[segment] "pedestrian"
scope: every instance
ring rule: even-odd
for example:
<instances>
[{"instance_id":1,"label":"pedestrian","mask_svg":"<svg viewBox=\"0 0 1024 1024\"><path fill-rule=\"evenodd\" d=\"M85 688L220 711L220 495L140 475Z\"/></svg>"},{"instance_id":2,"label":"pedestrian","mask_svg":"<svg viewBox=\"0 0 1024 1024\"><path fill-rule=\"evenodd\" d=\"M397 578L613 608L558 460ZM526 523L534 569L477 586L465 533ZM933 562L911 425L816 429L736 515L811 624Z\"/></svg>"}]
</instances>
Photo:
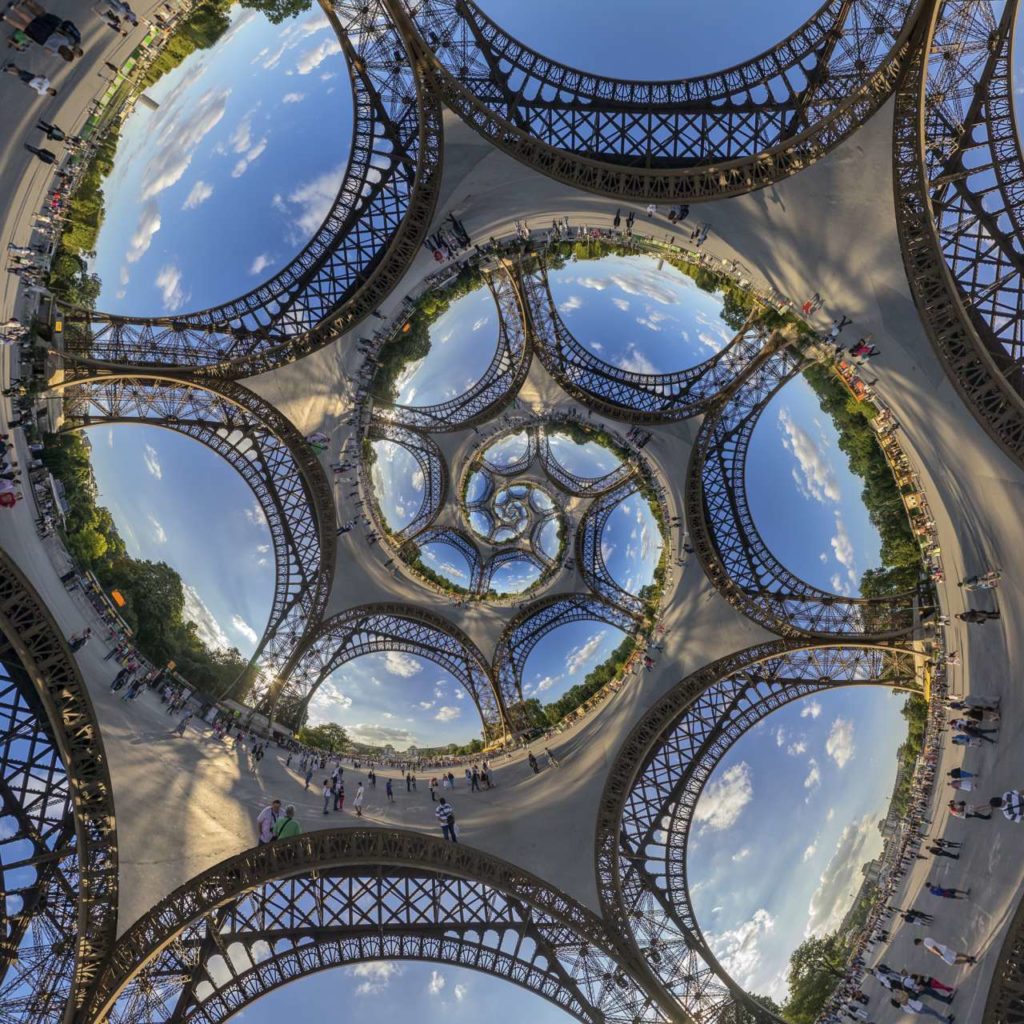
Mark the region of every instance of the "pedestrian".
<instances>
[{"instance_id":1,"label":"pedestrian","mask_svg":"<svg viewBox=\"0 0 1024 1024\"><path fill-rule=\"evenodd\" d=\"M435 811L435 815L441 826L444 839L454 842L458 842L457 838L453 807L447 802L446 798L442 796Z\"/></svg>"},{"instance_id":2,"label":"pedestrian","mask_svg":"<svg viewBox=\"0 0 1024 1024\"><path fill-rule=\"evenodd\" d=\"M334 784L334 809L343 813L343 809L345 797L344 784L339 777Z\"/></svg>"},{"instance_id":3,"label":"pedestrian","mask_svg":"<svg viewBox=\"0 0 1024 1024\"><path fill-rule=\"evenodd\" d=\"M538 762L535 756L531 750L528 755L528 759L530 766L535 774L538 774L540 770Z\"/></svg>"},{"instance_id":4,"label":"pedestrian","mask_svg":"<svg viewBox=\"0 0 1024 1024\"><path fill-rule=\"evenodd\" d=\"M194 715L193 709L189 708L179 722L174 731L176 732L179 737L183 736L185 730Z\"/></svg>"},{"instance_id":5,"label":"pedestrian","mask_svg":"<svg viewBox=\"0 0 1024 1024\"><path fill-rule=\"evenodd\" d=\"M359 781L354 798L353 803L357 817L361 817L364 798L364 790L363 783Z\"/></svg>"},{"instance_id":6,"label":"pedestrian","mask_svg":"<svg viewBox=\"0 0 1024 1024\"><path fill-rule=\"evenodd\" d=\"M939 957L952 967L962 964L976 964L976 956L956 951L950 947L930 937L914 939L914 946L922 946L929 952Z\"/></svg>"},{"instance_id":7,"label":"pedestrian","mask_svg":"<svg viewBox=\"0 0 1024 1024\"><path fill-rule=\"evenodd\" d=\"M330 806L333 796L333 792L331 780L325 778L324 780L322 792L323 800L323 815L328 815Z\"/></svg>"},{"instance_id":8,"label":"pedestrian","mask_svg":"<svg viewBox=\"0 0 1024 1024\"><path fill-rule=\"evenodd\" d=\"M389 777L386 781L386 795L389 802L394 802L392 782Z\"/></svg>"},{"instance_id":9,"label":"pedestrian","mask_svg":"<svg viewBox=\"0 0 1024 1024\"><path fill-rule=\"evenodd\" d=\"M50 165L54 164L57 158L55 153L45 148L37 148L25 142L24 148L36 156L39 160L45 164Z\"/></svg>"},{"instance_id":10,"label":"pedestrian","mask_svg":"<svg viewBox=\"0 0 1024 1024\"><path fill-rule=\"evenodd\" d=\"M293 805L288 805L285 809L284 816L280 817L273 827L273 836L275 840L282 840L290 838L297 835L301 832L301 827L295 818L295 809Z\"/></svg>"},{"instance_id":11,"label":"pedestrian","mask_svg":"<svg viewBox=\"0 0 1024 1024\"><path fill-rule=\"evenodd\" d=\"M914 998L904 991L899 991L894 993L890 1001L891 1005L908 1013L934 1017L948 1024L952 1024L954 1019L953 1015L947 1015L927 1006L918 999Z\"/></svg>"},{"instance_id":12,"label":"pedestrian","mask_svg":"<svg viewBox=\"0 0 1024 1024\"><path fill-rule=\"evenodd\" d=\"M934 896L942 898L953 899L961 899L966 898L970 895L970 890L961 890L954 888L947 888L936 885L928 881L926 885L927 890Z\"/></svg>"},{"instance_id":13,"label":"pedestrian","mask_svg":"<svg viewBox=\"0 0 1024 1024\"><path fill-rule=\"evenodd\" d=\"M961 768L957 767L950 770L947 774L954 779L975 779L979 777L976 773L969 772Z\"/></svg>"},{"instance_id":14,"label":"pedestrian","mask_svg":"<svg viewBox=\"0 0 1024 1024\"><path fill-rule=\"evenodd\" d=\"M972 804L968 804L963 801L958 801L950 800L948 806L949 811L952 816L966 819L971 818L979 818L983 820L987 820L991 819L991 813L982 813L987 810L986 805Z\"/></svg>"},{"instance_id":15,"label":"pedestrian","mask_svg":"<svg viewBox=\"0 0 1024 1024\"><path fill-rule=\"evenodd\" d=\"M314 773L314 769L312 764L310 764L306 770L304 779L305 783L305 790L309 790L310 783Z\"/></svg>"},{"instance_id":16,"label":"pedestrian","mask_svg":"<svg viewBox=\"0 0 1024 1024\"><path fill-rule=\"evenodd\" d=\"M990 799L989 804L993 809L1001 809L1005 818L1014 823L1020 823L1024 817L1024 796L1019 790L1009 790L1004 793L1002 797L994 797Z\"/></svg>"},{"instance_id":17,"label":"pedestrian","mask_svg":"<svg viewBox=\"0 0 1024 1024\"><path fill-rule=\"evenodd\" d=\"M265 845L273 840L273 827L280 815L281 803L280 799L275 799L261 811L256 820L259 834L258 845Z\"/></svg>"},{"instance_id":18,"label":"pedestrian","mask_svg":"<svg viewBox=\"0 0 1024 1024\"><path fill-rule=\"evenodd\" d=\"M45 76L36 74L28 70L19 68L14 63L9 63L3 67L4 72L19 77L20 81L41 96L57 96L57 90L51 87L49 79Z\"/></svg>"},{"instance_id":19,"label":"pedestrian","mask_svg":"<svg viewBox=\"0 0 1024 1024\"><path fill-rule=\"evenodd\" d=\"M945 857L956 860L959 860L959 854L950 852L942 847L937 845L933 845L926 848L936 857Z\"/></svg>"},{"instance_id":20,"label":"pedestrian","mask_svg":"<svg viewBox=\"0 0 1024 1024\"><path fill-rule=\"evenodd\" d=\"M972 779L966 778L962 778L958 779L954 779L949 782L949 785L956 790L969 792L974 790L974 783Z\"/></svg>"},{"instance_id":21,"label":"pedestrian","mask_svg":"<svg viewBox=\"0 0 1024 1024\"><path fill-rule=\"evenodd\" d=\"M436 777L432 777L429 782L429 789L432 802L436 802L436 789L438 784Z\"/></svg>"},{"instance_id":22,"label":"pedestrian","mask_svg":"<svg viewBox=\"0 0 1024 1024\"><path fill-rule=\"evenodd\" d=\"M1000 617L1000 611L991 611L980 609L971 609L965 612L956 614L956 618L965 622L973 624L982 624L987 621L992 620L998 620Z\"/></svg>"}]
</instances>

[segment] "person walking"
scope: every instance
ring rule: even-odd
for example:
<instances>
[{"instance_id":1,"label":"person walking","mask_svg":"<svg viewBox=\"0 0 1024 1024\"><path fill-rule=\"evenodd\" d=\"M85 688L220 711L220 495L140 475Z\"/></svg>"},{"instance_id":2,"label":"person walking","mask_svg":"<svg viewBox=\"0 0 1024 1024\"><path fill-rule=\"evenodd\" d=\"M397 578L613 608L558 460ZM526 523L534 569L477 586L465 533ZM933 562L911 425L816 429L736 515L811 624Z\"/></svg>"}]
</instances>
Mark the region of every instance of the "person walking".
<instances>
[{"instance_id":1,"label":"person walking","mask_svg":"<svg viewBox=\"0 0 1024 1024\"><path fill-rule=\"evenodd\" d=\"M362 817L362 810L364 798L364 791L363 782L358 782L357 789L353 800L353 804L357 817Z\"/></svg>"},{"instance_id":2,"label":"person walking","mask_svg":"<svg viewBox=\"0 0 1024 1024\"><path fill-rule=\"evenodd\" d=\"M1005 818L1014 823L1020 823L1024 817L1024 796L1019 790L1008 790L1000 797L994 797L990 799L989 804L993 809L1001 809Z\"/></svg>"},{"instance_id":3,"label":"person walking","mask_svg":"<svg viewBox=\"0 0 1024 1024\"><path fill-rule=\"evenodd\" d=\"M907 924L928 924L932 923L934 919L932 915L913 909L909 909L901 913L901 917Z\"/></svg>"},{"instance_id":4,"label":"person walking","mask_svg":"<svg viewBox=\"0 0 1024 1024\"><path fill-rule=\"evenodd\" d=\"M528 761L531 768L535 774L538 774L540 770L538 762L535 756L531 750L528 754Z\"/></svg>"},{"instance_id":5,"label":"person walking","mask_svg":"<svg viewBox=\"0 0 1024 1024\"><path fill-rule=\"evenodd\" d=\"M931 937L914 939L914 946L922 946L929 952L944 960L948 965L953 966L964 964L972 965L976 963L976 956L957 951Z\"/></svg>"},{"instance_id":6,"label":"person walking","mask_svg":"<svg viewBox=\"0 0 1024 1024\"><path fill-rule=\"evenodd\" d=\"M985 805L973 804L968 804L964 801L960 801L950 800L948 806L949 813L953 816L966 819L973 818L979 818L983 820L990 820L992 816L991 813L982 813L987 809Z\"/></svg>"},{"instance_id":7,"label":"person walking","mask_svg":"<svg viewBox=\"0 0 1024 1024\"><path fill-rule=\"evenodd\" d=\"M194 715L193 711L190 707L182 717L175 728L175 731L179 737L183 736L185 730Z\"/></svg>"},{"instance_id":8,"label":"person walking","mask_svg":"<svg viewBox=\"0 0 1024 1024\"><path fill-rule=\"evenodd\" d=\"M51 165L55 163L57 158L56 154L49 150L44 148L38 148L25 142L24 148L38 158L43 164Z\"/></svg>"},{"instance_id":9,"label":"person walking","mask_svg":"<svg viewBox=\"0 0 1024 1024\"><path fill-rule=\"evenodd\" d=\"M41 96L57 96L57 90L50 85L50 81L47 77L19 67L13 63L7 63L3 69L5 73L17 76L21 82Z\"/></svg>"},{"instance_id":10,"label":"person walking","mask_svg":"<svg viewBox=\"0 0 1024 1024\"><path fill-rule=\"evenodd\" d=\"M275 799L260 812L256 819L259 833L258 845L265 845L273 840L273 827L276 823L280 815L281 803L280 799Z\"/></svg>"},{"instance_id":11,"label":"person walking","mask_svg":"<svg viewBox=\"0 0 1024 1024\"><path fill-rule=\"evenodd\" d=\"M312 763L307 767L304 778L305 784L305 790L309 791L308 790L314 773L314 769Z\"/></svg>"},{"instance_id":12,"label":"person walking","mask_svg":"<svg viewBox=\"0 0 1024 1024\"><path fill-rule=\"evenodd\" d=\"M471 781L471 791L480 792L479 779L479 771L477 766L473 766L470 779Z\"/></svg>"},{"instance_id":13,"label":"person walking","mask_svg":"<svg viewBox=\"0 0 1024 1024\"><path fill-rule=\"evenodd\" d=\"M890 1002L892 1006L907 1013L925 1016L931 1016L949 1024L954 1020L953 1015L944 1014L928 1006L905 991L901 990L893 993Z\"/></svg>"},{"instance_id":14,"label":"person walking","mask_svg":"<svg viewBox=\"0 0 1024 1024\"><path fill-rule=\"evenodd\" d=\"M458 843L453 808L442 795L435 810L435 815L442 829L442 833L445 839L454 842Z\"/></svg>"},{"instance_id":15,"label":"person walking","mask_svg":"<svg viewBox=\"0 0 1024 1024\"><path fill-rule=\"evenodd\" d=\"M345 793L344 784L339 777L334 784L334 810L343 812Z\"/></svg>"},{"instance_id":16,"label":"person walking","mask_svg":"<svg viewBox=\"0 0 1024 1024\"><path fill-rule=\"evenodd\" d=\"M559 762L548 747L544 746L544 751L548 759L549 765L553 767L559 767Z\"/></svg>"},{"instance_id":17,"label":"person walking","mask_svg":"<svg viewBox=\"0 0 1024 1024\"><path fill-rule=\"evenodd\" d=\"M328 815L330 806L333 796L333 792L331 780L325 778L324 780L322 792L323 800L323 815Z\"/></svg>"},{"instance_id":18,"label":"person walking","mask_svg":"<svg viewBox=\"0 0 1024 1024\"><path fill-rule=\"evenodd\" d=\"M951 899L964 899L968 898L970 894L970 890L960 890L956 888L947 888L939 886L928 881L926 884L926 888L931 895L942 898Z\"/></svg>"},{"instance_id":19,"label":"person walking","mask_svg":"<svg viewBox=\"0 0 1024 1024\"><path fill-rule=\"evenodd\" d=\"M285 809L284 816L280 817L273 827L273 836L275 840L284 840L300 834L301 830L301 826L295 818L295 809L293 805L288 805Z\"/></svg>"},{"instance_id":20,"label":"person walking","mask_svg":"<svg viewBox=\"0 0 1024 1024\"><path fill-rule=\"evenodd\" d=\"M436 791L438 782L436 777L431 777L429 784L429 790L432 802L436 802Z\"/></svg>"},{"instance_id":21,"label":"person walking","mask_svg":"<svg viewBox=\"0 0 1024 1024\"><path fill-rule=\"evenodd\" d=\"M385 785L386 794L388 801L392 803L394 802L392 781L389 777L386 781L386 787Z\"/></svg>"},{"instance_id":22,"label":"person walking","mask_svg":"<svg viewBox=\"0 0 1024 1024\"><path fill-rule=\"evenodd\" d=\"M970 772L958 767L950 770L947 774L953 779L976 779L980 777L975 773Z\"/></svg>"},{"instance_id":23,"label":"person walking","mask_svg":"<svg viewBox=\"0 0 1024 1024\"><path fill-rule=\"evenodd\" d=\"M960 855L957 853L953 853L943 847L936 845L932 845L926 848L935 857L945 857L951 859L958 860Z\"/></svg>"},{"instance_id":24,"label":"person walking","mask_svg":"<svg viewBox=\"0 0 1024 1024\"><path fill-rule=\"evenodd\" d=\"M980 609L971 609L956 615L956 619L972 624L982 624L990 620L998 620L1000 617L1000 611L991 611Z\"/></svg>"}]
</instances>

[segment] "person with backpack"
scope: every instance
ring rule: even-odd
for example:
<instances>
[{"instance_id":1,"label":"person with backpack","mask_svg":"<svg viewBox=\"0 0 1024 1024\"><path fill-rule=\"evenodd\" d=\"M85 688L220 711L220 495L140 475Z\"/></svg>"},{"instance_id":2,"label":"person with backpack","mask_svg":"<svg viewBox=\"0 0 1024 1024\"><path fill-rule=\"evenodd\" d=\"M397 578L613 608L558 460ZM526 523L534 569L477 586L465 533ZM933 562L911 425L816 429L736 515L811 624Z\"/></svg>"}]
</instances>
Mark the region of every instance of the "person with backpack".
<instances>
[{"instance_id":1,"label":"person with backpack","mask_svg":"<svg viewBox=\"0 0 1024 1024\"><path fill-rule=\"evenodd\" d=\"M445 839L456 843L458 842L453 808L447 801L443 795L439 800L438 805L435 811L435 815L442 829L442 833Z\"/></svg>"},{"instance_id":2,"label":"person with backpack","mask_svg":"<svg viewBox=\"0 0 1024 1024\"><path fill-rule=\"evenodd\" d=\"M301 833L301 827L295 818L295 809L293 805L288 805L285 809L285 814L277 820L272 829L273 838L276 840L288 839Z\"/></svg>"}]
</instances>

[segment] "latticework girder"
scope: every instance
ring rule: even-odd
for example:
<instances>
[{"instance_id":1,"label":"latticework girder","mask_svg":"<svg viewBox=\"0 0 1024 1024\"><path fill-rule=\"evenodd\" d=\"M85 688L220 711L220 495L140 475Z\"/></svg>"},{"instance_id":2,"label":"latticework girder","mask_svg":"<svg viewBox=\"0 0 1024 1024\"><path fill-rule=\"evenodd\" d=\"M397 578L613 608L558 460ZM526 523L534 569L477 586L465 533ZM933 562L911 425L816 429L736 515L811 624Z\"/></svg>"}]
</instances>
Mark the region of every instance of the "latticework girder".
<instances>
[{"instance_id":1,"label":"latticework girder","mask_svg":"<svg viewBox=\"0 0 1024 1024\"><path fill-rule=\"evenodd\" d=\"M485 736L499 737L508 730L504 697L494 685L486 659L470 638L446 619L424 609L398 604L376 604L351 608L324 621L296 652L267 696L263 710L271 717L293 728L303 724L309 704L319 688L332 673L351 660L371 653L401 652L430 660L452 675L469 694L481 719Z\"/></svg>"},{"instance_id":2,"label":"latticework girder","mask_svg":"<svg viewBox=\"0 0 1024 1024\"><path fill-rule=\"evenodd\" d=\"M71 384L63 391L66 426L76 429L102 424L135 423L162 427L195 439L225 459L250 486L264 515L271 538L275 562L274 598L267 625L252 659L272 676L281 670L297 644L322 617L331 585L336 546L334 502L329 482L313 450L298 431L274 406L240 384L223 380L215 391L192 380L139 376L104 376Z\"/></svg>"},{"instance_id":3,"label":"latticework girder","mask_svg":"<svg viewBox=\"0 0 1024 1024\"><path fill-rule=\"evenodd\" d=\"M711 582L730 603L764 627L783 636L807 636L822 639L855 635L884 639L904 635L913 628L916 594L912 592L893 597L859 598L834 594L808 584L782 565L763 541L750 510L745 471L751 437L763 410L780 389L800 372L804 356L792 349L782 349L755 367L728 399L706 417L695 441L688 472L686 515L693 545Z\"/></svg>"},{"instance_id":4,"label":"latticework girder","mask_svg":"<svg viewBox=\"0 0 1024 1024\"><path fill-rule=\"evenodd\" d=\"M956 388L987 431L1017 463L1024 462L1024 247L1024 167L1013 105L1011 51L1018 0L949 0L935 5L922 50L915 57L897 92L894 150L897 221L910 286L927 332Z\"/></svg>"},{"instance_id":5,"label":"latticework girder","mask_svg":"<svg viewBox=\"0 0 1024 1024\"><path fill-rule=\"evenodd\" d=\"M442 132L440 108L382 0L333 0L328 11L350 69L355 96L352 153L338 194L323 224L302 251L282 271L247 294L222 305L196 312L156 318L131 317L67 309L64 318L64 342L68 372L90 372L86 360L125 367L191 367L211 377L234 378L259 373L297 358L326 344L365 317L390 293L415 256L426 233L440 184Z\"/></svg>"},{"instance_id":6,"label":"latticework girder","mask_svg":"<svg viewBox=\"0 0 1024 1024\"><path fill-rule=\"evenodd\" d=\"M659 700L626 740L610 773L600 809L597 833L597 865L602 905L606 918L632 940L653 971L692 1019L711 1024L733 1020L738 1005L766 1022L775 1019L753 1002L717 961L698 925L687 877L687 850L698 800L714 770L737 741L767 715L793 700L838 686L871 685L917 689L914 654L906 648L841 645L810 647L798 641L777 640L721 658L696 672Z\"/></svg>"},{"instance_id":7,"label":"latticework girder","mask_svg":"<svg viewBox=\"0 0 1024 1024\"><path fill-rule=\"evenodd\" d=\"M116 930L118 871L113 800L105 754L90 701L70 650L45 606L9 557L0 551L0 795L5 826L0 842L0 923L0 1020L10 1024L58 1024L68 1008L80 1007L113 946Z\"/></svg>"},{"instance_id":8,"label":"latticework girder","mask_svg":"<svg viewBox=\"0 0 1024 1024\"><path fill-rule=\"evenodd\" d=\"M523 162L567 184L618 198L661 201L714 199L766 186L819 160L865 121L889 95L909 53L911 33L924 0L828 0L804 25L772 49L741 65L704 77L655 82L622 81L583 72L551 60L509 36L469 0L388 0L399 19L406 17L430 63L434 84L444 101L489 141Z\"/></svg>"}]
</instances>

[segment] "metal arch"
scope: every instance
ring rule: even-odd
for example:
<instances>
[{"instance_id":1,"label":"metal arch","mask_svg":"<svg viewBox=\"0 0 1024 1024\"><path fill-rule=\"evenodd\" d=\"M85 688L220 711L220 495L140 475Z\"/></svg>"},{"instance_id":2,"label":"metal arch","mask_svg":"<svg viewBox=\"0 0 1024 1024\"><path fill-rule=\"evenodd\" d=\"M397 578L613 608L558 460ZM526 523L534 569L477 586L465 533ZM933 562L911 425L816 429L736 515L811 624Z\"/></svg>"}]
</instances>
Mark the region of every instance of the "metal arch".
<instances>
[{"instance_id":1,"label":"metal arch","mask_svg":"<svg viewBox=\"0 0 1024 1024\"><path fill-rule=\"evenodd\" d=\"M585 348L564 323L550 290L546 267L542 262L539 274L526 276L525 284L533 312L536 331L535 350L546 370L568 394L604 415L634 423L663 423L702 414L745 373L777 348L782 338L749 320L728 345L707 360L695 366L669 373L649 374L624 370L601 359Z\"/></svg>"},{"instance_id":2,"label":"metal arch","mask_svg":"<svg viewBox=\"0 0 1024 1024\"><path fill-rule=\"evenodd\" d=\"M599 497L615 489L637 472L637 466L642 461L640 456L631 454L627 457L627 453L621 450L615 451L620 465L602 477L586 478L572 473L562 465L551 449L548 427L552 424L546 424L537 429L537 455L548 478L564 491L576 497L590 498ZM552 432L558 433L557 427L553 427Z\"/></svg>"},{"instance_id":3,"label":"metal arch","mask_svg":"<svg viewBox=\"0 0 1024 1024\"><path fill-rule=\"evenodd\" d=\"M415 545L420 549L429 544L441 544L452 548L465 558L470 571L470 585L464 589L466 593L475 594L480 592L484 569L484 561L478 548L463 531L450 527L434 527L423 531L416 536Z\"/></svg>"},{"instance_id":4,"label":"metal arch","mask_svg":"<svg viewBox=\"0 0 1024 1024\"><path fill-rule=\"evenodd\" d=\"M113 947L116 933L118 867L115 814L108 767L93 708L74 658L43 602L6 553L0 551L0 748L0 788L3 815L16 823L16 832L2 839L3 912L0 951L0 996L5 1012L28 1024L62 1021L68 1007L80 1008ZM29 871L34 877L19 886L10 876ZM22 907L12 914L7 902L14 895L20 896Z\"/></svg>"},{"instance_id":5,"label":"metal arch","mask_svg":"<svg viewBox=\"0 0 1024 1024\"><path fill-rule=\"evenodd\" d=\"M916 689L914 655L908 648L838 644L814 647L800 641L778 640L732 654L697 671L660 699L626 739L609 776L600 807L597 831L597 866L603 916L631 941L692 1020L704 1022L731 1021L736 1011L754 1012L756 1019L775 1020L734 982L712 954L696 920L687 880L687 844L694 811L708 778L737 740L765 716L797 698L839 686L878 685Z\"/></svg>"},{"instance_id":6,"label":"metal arch","mask_svg":"<svg viewBox=\"0 0 1024 1024\"><path fill-rule=\"evenodd\" d=\"M505 477L509 477L524 473L539 454L539 437L536 425L511 427L490 439L484 450L479 456L479 460L489 474ZM514 462L500 467L488 459L486 453L505 438L525 434L527 442L525 453ZM490 494L489 490L486 496L477 501L485 501ZM489 483L494 487L494 480ZM474 468L471 462L470 471Z\"/></svg>"},{"instance_id":7,"label":"metal arch","mask_svg":"<svg viewBox=\"0 0 1024 1024\"><path fill-rule=\"evenodd\" d=\"M1012 35L1018 0L949 0L935 5L924 39L897 91L894 125L894 169L897 221L903 258L914 299L930 339L955 387L980 423L1013 460L1024 465L1024 246L1024 172L1012 98Z\"/></svg>"},{"instance_id":8,"label":"metal arch","mask_svg":"<svg viewBox=\"0 0 1024 1024\"><path fill-rule=\"evenodd\" d=\"M913 628L915 592L875 599L845 597L811 586L784 567L764 544L751 513L746 490L745 467L751 436L764 408L783 386L800 372L804 359L800 353L785 348L757 367L723 404L705 418L695 441L688 471L686 518L692 542L710 581L733 606L764 627L783 636L826 639L855 636L883 639L904 636Z\"/></svg>"},{"instance_id":9,"label":"metal arch","mask_svg":"<svg viewBox=\"0 0 1024 1024\"><path fill-rule=\"evenodd\" d=\"M336 0L324 5L348 62L354 91L353 145L346 173L333 206L315 236L284 270L252 291L225 304L197 312L157 318L126 317L71 309L65 315L65 351L70 372L89 372L89 363L147 368L162 366L192 367L212 377L231 379L264 372L322 347L366 317L396 285L418 251L431 220L441 180L442 121L439 103L382 0Z\"/></svg>"},{"instance_id":10,"label":"metal arch","mask_svg":"<svg viewBox=\"0 0 1024 1024\"><path fill-rule=\"evenodd\" d=\"M507 564L517 561L524 561L530 563L539 571L540 575L535 583L530 587L538 586L550 575L557 564L544 559L536 553L531 539L531 549L513 548L501 550L494 553L485 566L480 588L481 595L485 595L491 588L495 574ZM535 531L546 524L553 517L549 517L537 524Z\"/></svg>"},{"instance_id":11,"label":"metal arch","mask_svg":"<svg viewBox=\"0 0 1024 1024\"><path fill-rule=\"evenodd\" d=\"M545 635L560 626L579 621L599 621L628 633L638 626L633 615L596 594L584 593L552 594L527 606L507 625L496 646L492 674L504 697L507 708L520 707L524 701L522 690L522 672L532 650Z\"/></svg>"},{"instance_id":12,"label":"metal arch","mask_svg":"<svg viewBox=\"0 0 1024 1024\"><path fill-rule=\"evenodd\" d=\"M633 476L612 491L606 493L593 503L581 520L576 536L577 561L584 581L595 593L638 619L643 614L645 603L641 597L626 590L617 583L607 568L602 551L602 535L608 520L617 507L631 496L640 492L640 481Z\"/></svg>"},{"instance_id":13,"label":"metal arch","mask_svg":"<svg viewBox=\"0 0 1024 1024\"><path fill-rule=\"evenodd\" d=\"M285 983L331 965L369 959L411 958L460 963L516 982L548 998L588 1024L660 1024L672 1015L641 964L637 964L594 914L522 869L465 845L394 829L318 830L246 851L207 870L168 896L122 936L81 1021L220 1024L248 1002Z\"/></svg>"},{"instance_id":14,"label":"metal arch","mask_svg":"<svg viewBox=\"0 0 1024 1024\"><path fill-rule=\"evenodd\" d=\"M665 201L718 199L766 186L821 159L876 111L892 90L909 54L913 29L924 0L828 0L811 19L773 49L743 64L709 76L662 82L626 82L588 74L550 60L507 35L470 0L388 0L429 62L431 76L442 99L485 138L522 162L566 184L616 198Z\"/></svg>"},{"instance_id":15,"label":"metal arch","mask_svg":"<svg viewBox=\"0 0 1024 1024\"><path fill-rule=\"evenodd\" d=\"M444 432L460 430L477 425L491 419L500 405L511 400L525 381L532 358L532 348L516 280L506 268L503 272L486 275L486 281L495 301L499 325L498 340L494 356L480 379L465 393L444 402L426 406L413 406L382 403L374 403L374 416L383 422L392 422L409 428Z\"/></svg>"},{"instance_id":16,"label":"metal arch","mask_svg":"<svg viewBox=\"0 0 1024 1024\"><path fill-rule=\"evenodd\" d=\"M424 481L424 498L419 512L407 526L393 534L400 544L413 539L436 519L446 499L449 483L448 467L439 446L426 434L418 430L374 418L370 423L367 432L367 439L384 441L399 445L409 452L416 461ZM372 505L379 522L384 520L375 500Z\"/></svg>"},{"instance_id":17,"label":"metal arch","mask_svg":"<svg viewBox=\"0 0 1024 1024\"><path fill-rule=\"evenodd\" d=\"M507 714L502 694L493 683L487 662L472 640L456 626L442 617L417 607L395 603L361 605L341 612L320 624L314 633L298 648L265 701L267 716L297 728L305 719L309 703L319 686L337 669L347 662L363 655L391 651L407 653L431 660L456 678L471 697L483 724L485 734L507 731Z\"/></svg>"},{"instance_id":18,"label":"metal arch","mask_svg":"<svg viewBox=\"0 0 1024 1024\"><path fill-rule=\"evenodd\" d=\"M275 560L275 591L270 617L251 660L274 674L280 671L298 642L320 621L329 595L336 551L335 510L330 484L314 452L291 423L274 406L240 384L224 380L215 390L192 379L138 376L107 376L73 383L64 390L65 413L76 429L99 424L144 423L169 429L200 442L225 459L250 486L262 510L271 535Z\"/></svg>"},{"instance_id":19,"label":"metal arch","mask_svg":"<svg viewBox=\"0 0 1024 1024\"><path fill-rule=\"evenodd\" d=\"M999 954L982 1017L980 1019L981 1024L1024 1024L1024 901L1018 903Z\"/></svg>"}]
</instances>

